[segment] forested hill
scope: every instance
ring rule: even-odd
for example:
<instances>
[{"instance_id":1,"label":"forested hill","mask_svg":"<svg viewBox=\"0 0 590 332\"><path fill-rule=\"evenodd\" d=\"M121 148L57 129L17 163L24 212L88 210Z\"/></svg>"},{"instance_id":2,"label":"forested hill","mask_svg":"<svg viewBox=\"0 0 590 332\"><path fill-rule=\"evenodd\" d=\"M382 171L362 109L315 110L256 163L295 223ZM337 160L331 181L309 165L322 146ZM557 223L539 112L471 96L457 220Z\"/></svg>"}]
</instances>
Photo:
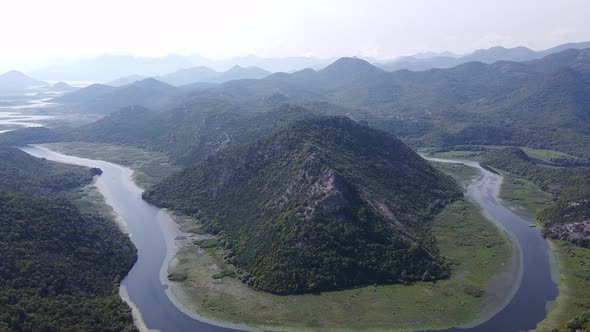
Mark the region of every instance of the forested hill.
<instances>
[{"instance_id":1,"label":"forested hill","mask_svg":"<svg viewBox=\"0 0 590 332\"><path fill-rule=\"evenodd\" d=\"M0 331L135 331L129 309L118 296L118 283L127 273L136 259L135 249L127 236L121 233L112 221L81 213L66 197L65 192L87 184L99 170L59 164L32 157L17 149L0 146L0 244Z\"/></svg>"},{"instance_id":2,"label":"forested hill","mask_svg":"<svg viewBox=\"0 0 590 332\"><path fill-rule=\"evenodd\" d=\"M146 199L159 205L200 217L212 232L221 232L232 254L230 260L241 269L243 279L254 287L278 294L309 292L336 289L369 283L400 283L443 278L449 274L448 267L439 253L429 229L429 218L444 205L460 196L461 192L452 179L437 171L395 137L342 117L327 117L315 116L279 127L270 134L251 143L230 147L167 179L145 194Z\"/></svg>"}]
</instances>

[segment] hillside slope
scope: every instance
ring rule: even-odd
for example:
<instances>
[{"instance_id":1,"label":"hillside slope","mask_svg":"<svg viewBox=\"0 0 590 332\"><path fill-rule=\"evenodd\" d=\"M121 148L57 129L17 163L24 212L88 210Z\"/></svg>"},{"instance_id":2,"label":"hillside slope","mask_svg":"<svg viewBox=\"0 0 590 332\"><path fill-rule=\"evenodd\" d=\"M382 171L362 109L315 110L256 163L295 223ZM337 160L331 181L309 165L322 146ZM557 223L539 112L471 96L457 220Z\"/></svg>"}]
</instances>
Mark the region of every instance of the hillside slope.
<instances>
[{"instance_id":1,"label":"hillside slope","mask_svg":"<svg viewBox=\"0 0 590 332\"><path fill-rule=\"evenodd\" d=\"M281 127L269 135L252 143L228 148L165 180L144 195L146 199L156 204L200 217L212 232L221 232L232 254L230 260L243 271L242 278L252 286L267 291L280 294L309 292L343 288L366 283L395 283L438 279L448 275L448 268L439 255L427 222L431 215L446 203L460 196L461 192L450 178L441 174L394 137L341 117L313 117Z\"/></svg>"}]
</instances>

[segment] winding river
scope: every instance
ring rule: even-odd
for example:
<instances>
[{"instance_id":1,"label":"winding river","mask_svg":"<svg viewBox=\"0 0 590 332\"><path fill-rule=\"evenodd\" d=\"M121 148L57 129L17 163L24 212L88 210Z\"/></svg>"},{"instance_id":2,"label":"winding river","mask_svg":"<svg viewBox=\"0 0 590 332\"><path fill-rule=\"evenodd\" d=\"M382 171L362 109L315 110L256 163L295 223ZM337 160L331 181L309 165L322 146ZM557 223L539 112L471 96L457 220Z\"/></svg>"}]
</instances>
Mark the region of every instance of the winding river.
<instances>
[{"instance_id":1,"label":"winding river","mask_svg":"<svg viewBox=\"0 0 590 332\"><path fill-rule=\"evenodd\" d=\"M166 279L167 257L176 234L175 223L167 212L143 201L141 197L142 190L131 180L132 170L109 162L74 157L54 152L42 147L30 146L21 149L32 155L59 162L101 168L104 174L97 178L96 186L124 223L138 251L138 261L123 281L121 289L122 296L134 309L136 317L142 316L137 325L162 331L227 331L241 328L238 326L223 326L194 315L186 310L179 310L167 292ZM462 163L479 169L482 173L467 188L467 193L470 198L482 207L486 215L508 231L520 253L519 262L522 269L518 286L506 305L485 322L471 328L454 328L446 331L478 331L486 332L531 330L546 316L546 307L549 302L555 299L558 293L557 286L551 277L551 250L537 228L530 227L531 222L516 214L501 202L497 197L502 177L483 169L476 162L427 158L432 161Z\"/></svg>"},{"instance_id":2,"label":"winding river","mask_svg":"<svg viewBox=\"0 0 590 332\"><path fill-rule=\"evenodd\" d=\"M518 286L505 306L496 313L488 320L476 326L465 329L455 328L446 331L472 331L476 332L517 331L527 331L535 328L538 323L546 317L548 304L556 299L558 292L558 287L552 276L552 265L553 255L547 242L536 227L530 227L534 220L528 220L517 214L498 198L502 177L483 168L477 162L460 160L454 160L425 157L429 161L452 163L458 163L477 168L481 173L467 188L467 195L483 209L485 215L507 231L511 237L518 250L520 271Z\"/></svg>"}]
</instances>

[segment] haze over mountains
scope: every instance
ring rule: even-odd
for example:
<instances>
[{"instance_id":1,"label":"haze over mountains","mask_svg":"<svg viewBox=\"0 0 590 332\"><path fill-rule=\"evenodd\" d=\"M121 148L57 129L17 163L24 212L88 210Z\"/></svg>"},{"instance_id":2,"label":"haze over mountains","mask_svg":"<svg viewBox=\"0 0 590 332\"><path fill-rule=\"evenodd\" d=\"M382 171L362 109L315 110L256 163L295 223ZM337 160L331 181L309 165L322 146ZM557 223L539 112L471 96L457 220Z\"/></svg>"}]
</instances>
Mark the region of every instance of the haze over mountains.
<instances>
[{"instance_id":1,"label":"haze over mountains","mask_svg":"<svg viewBox=\"0 0 590 332\"><path fill-rule=\"evenodd\" d=\"M422 71L434 68L450 68L465 63L473 61L477 61L485 63L493 63L499 61L514 61L518 62L539 59L547 55L560 52L567 49L581 49L590 47L590 42L581 42L577 43L572 43L564 44L545 50L539 51L535 51L525 47L506 48L498 46L487 49L482 49L474 51L473 53L462 56L456 56L449 53L419 55L403 57L397 59L391 62L380 64L379 67L388 71L394 71L404 69L415 71Z\"/></svg>"},{"instance_id":2,"label":"haze over mountains","mask_svg":"<svg viewBox=\"0 0 590 332\"><path fill-rule=\"evenodd\" d=\"M31 72L31 76L52 80L77 81L108 82L123 77L133 75L139 75L143 77L166 75L178 71L196 67L206 67L212 70L221 72L226 71L235 66L246 67L259 67L271 72L282 71L292 71L309 67L322 67L334 59L327 60L308 57L276 58L262 58L254 56L216 61L210 60L196 55L192 56L180 56L174 55L158 58L151 58L115 55L104 55L97 58L73 61L38 69Z\"/></svg>"},{"instance_id":3,"label":"haze over mountains","mask_svg":"<svg viewBox=\"0 0 590 332\"><path fill-rule=\"evenodd\" d=\"M105 83L130 76L127 80L112 83L116 85L122 85L142 78L172 75L170 84L177 85L176 83L188 84L199 81L218 82L239 78L260 78L255 76L242 77L238 75L234 77L221 78L212 71L224 72L235 66L247 68L256 67L269 72L294 72L305 68L320 69L337 60L308 57L264 58L252 55L248 56L223 60L212 60L196 55L187 56L173 55L157 58L138 57L119 55L103 55L95 58L72 61L37 69L28 73L33 77L50 81L85 81ZM508 49L501 47L477 50L470 54L461 56L446 52L426 52L408 56L400 57L392 61L368 58L362 58L374 64L387 71L393 71L403 69L419 71L435 68L449 68L466 62L475 61L490 63L503 60L510 61L526 61L535 59L570 48L582 49L590 46L590 42L563 44L543 51L534 51L525 47L517 47ZM186 78L189 74L199 78L196 80Z\"/></svg>"}]
</instances>

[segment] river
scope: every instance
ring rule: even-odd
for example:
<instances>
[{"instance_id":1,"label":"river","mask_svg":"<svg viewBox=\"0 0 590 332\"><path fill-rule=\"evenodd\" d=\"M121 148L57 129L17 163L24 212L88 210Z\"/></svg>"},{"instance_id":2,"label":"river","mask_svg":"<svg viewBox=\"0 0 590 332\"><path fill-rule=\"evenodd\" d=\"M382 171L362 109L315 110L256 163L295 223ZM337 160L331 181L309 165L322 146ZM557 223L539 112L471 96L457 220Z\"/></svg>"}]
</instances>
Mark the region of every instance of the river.
<instances>
[{"instance_id":1,"label":"river","mask_svg":"<svg viewBox=\"0 0 590 332\"><path fill-rule=\"evenodd\" d=\"M537 324L545 318L547 313L547 305L558 296L558 286L552 278L552 265L553 255L547 242L536 227L529 227L535 222L517 214L498 198L502 177L483 168L476 162L435 158L425 158L430 161L452 163L460 163L480 170L480 174L467 188L467 196L482 208L485 215L507 231L518 248L520 272L518 287L507 304L496 313L488 320L476 326L465 329L455 328L446 331L454 331L492 332L499 331L507 332L514 331L527 331L535 328Z\"/></svg>"}]
</instances>

